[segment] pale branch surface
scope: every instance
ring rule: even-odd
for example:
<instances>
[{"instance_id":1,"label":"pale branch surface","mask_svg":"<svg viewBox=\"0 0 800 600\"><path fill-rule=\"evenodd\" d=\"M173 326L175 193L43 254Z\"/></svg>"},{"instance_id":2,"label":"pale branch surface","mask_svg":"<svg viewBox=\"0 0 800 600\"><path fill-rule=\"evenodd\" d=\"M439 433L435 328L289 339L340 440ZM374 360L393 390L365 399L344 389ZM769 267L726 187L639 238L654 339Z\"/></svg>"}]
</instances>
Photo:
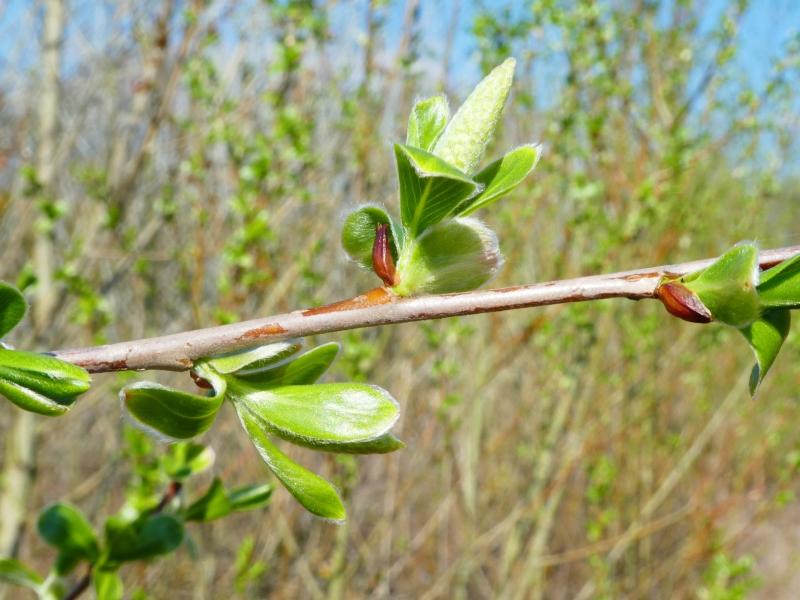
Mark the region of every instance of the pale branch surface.
<instances>
[{"instance_id":1,"label":"pale branch surface","mask_svg":"<svg viewBox=\"0 0 800 600\"><path fill-rule=\"evenodd\" d=\"M586 277L461 293L400 298L380 287L351 299L324 306L225 325L162 336L92 347L59 350L52 353L56 357L80 366L91 372L158 369L178 371L190 369L197 359L287 339L367 327L556 304L613 298L643 299L654 298L659 283L663 277L676 277L708 267L715 258ZM761 268L767 268L800 254L800 245L762 251L758 256Z\"/></svg>"}]
</instances>

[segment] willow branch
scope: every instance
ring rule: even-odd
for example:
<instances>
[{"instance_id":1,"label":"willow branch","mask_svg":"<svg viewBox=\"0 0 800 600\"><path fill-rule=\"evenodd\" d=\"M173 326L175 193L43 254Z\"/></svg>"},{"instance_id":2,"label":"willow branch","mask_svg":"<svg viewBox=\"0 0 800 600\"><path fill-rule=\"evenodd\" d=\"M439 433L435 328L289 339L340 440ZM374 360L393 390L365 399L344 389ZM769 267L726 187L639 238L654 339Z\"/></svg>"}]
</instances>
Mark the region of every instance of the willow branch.
<instances>
[{"instance_id":1,"label":"willow branch","mask_svg":"<svg viewBox=\"0 0 800 600\"><path fill-rule=\"evenodd\" d=\"M197 359L252 347L266 343L318 334L383 325L550 305L613 298L626 298L635 300L655 298L658 285L663 277L676 277L708 267L714 259L702 260L615 273L533 284L452 294L400 298L383 288L377 288L351 299L320 307L226 325L156 337L93 347L59 350L51 353L57 357L83 367L91 372L156 369L178 371L190 369ZM763 251L758 255L761 268L767 268L800 254L800 245Z\"/></svg>"}]
</instances>

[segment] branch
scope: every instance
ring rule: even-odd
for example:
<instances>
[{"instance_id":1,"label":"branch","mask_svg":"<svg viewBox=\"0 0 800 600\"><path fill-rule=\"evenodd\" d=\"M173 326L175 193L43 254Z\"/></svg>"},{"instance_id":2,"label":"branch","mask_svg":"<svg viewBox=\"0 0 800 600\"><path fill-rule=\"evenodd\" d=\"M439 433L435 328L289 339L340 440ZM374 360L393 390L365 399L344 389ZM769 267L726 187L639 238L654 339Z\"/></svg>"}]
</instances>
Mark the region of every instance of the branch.
<instances>
[{"instance_id":1,"label":"branch","mask_svg":"<svg viewBox=\"0 0 800 600\"><path fill-rule=\"evenodd\" d=\"M548 305L613 298L652 299L662 277L676 277L703 269L711 264L714 259L697 261L587 277L510 287L451 294L400 298L383 288L377 288L351 299L320 307L226 325L139 340L85 348L59 350L52 353L56 357L80 366L91 372L156 369L178 371L189 370L197 359L243 349L271 342L325 333L375 326ZM762 251L758 257L762 268L771 267L800 253L800 245Z\"/></svg>"}]
</instances>

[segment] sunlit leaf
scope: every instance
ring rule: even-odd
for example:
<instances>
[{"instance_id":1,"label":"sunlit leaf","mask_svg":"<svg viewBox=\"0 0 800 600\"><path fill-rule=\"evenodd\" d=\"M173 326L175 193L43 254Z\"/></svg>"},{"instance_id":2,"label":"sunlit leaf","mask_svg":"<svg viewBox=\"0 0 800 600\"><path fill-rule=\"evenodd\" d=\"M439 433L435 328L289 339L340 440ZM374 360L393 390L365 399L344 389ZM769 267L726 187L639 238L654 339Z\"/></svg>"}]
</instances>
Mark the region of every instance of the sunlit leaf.
<instances>
[{"instance_id":1,"label":"sunlit leaf","mask_svg":"<svg viewBox=\"0 0 800 600\"><path fill-rule=\"evenodd\" d=\"M755 355L757 361L752 370L749 384L751 395L755 396L757 390L776 358L789 332L791 319L789 310L771 310L764 314L762 318L755 321L746 327L740 330L748 341Z\"/></svg>"},{"instance_id":2,"label":"sunlit leaf","mask_svg":"<svg viewBox=\"0 0 800 600\"><path fill-rule=\"evenodd\" d=\"M260 421L243 405L237 402L236 406L241 422L261 457L270 469L292 495L311 513L324 518L342 522L346 516L345 508L337 492L331 484L317 475L292 461L277 448L270 440Z\"/></svg>"},{"instance_id":3,"label":"sunlit leaf","mask_svg":"<svg viewBox=\"0 0 800 600\"><path fill-rule=\"evenodd\" d=\"M43 578L37 573L16 559L10 558L0 558L0 582L24 587L35 590L44 582Z\"/></svg>"},{"instance_id":4,"label":"sunlit leaf","mask_svg":"<svg viewBox=\"0 0 800 600\"><path fill-rule=\"evenodd\" d=\"M489 73L474 89L455 114L434 146L433 153L467 174L472 174L478 166L486 147L493 135L504 109L504 105L512 84L516 61L510 58Z\"/></svg>"},{"instance_id":5,"label":"sunlit leaf","mask_svg":"<svg viewBox=\"0 0 800 600\"><path fill-rule=\"evenodd\" d=\"M211 485L204 495L187 507L183 513L184 519L188 521L209 521L226 516L231 513L233 509L227 493L226 492L224 486L219 478L215 478Z\"/></svg>"},{"instance_id":6,"label":"sunlit leaf","mask_svg":"<svg viewBox=\"0 0 800 600\"><path fill-rule=\"evenodd\" d=\"M273 490L273 486L268 484L256 484L235 489L229 492L229 499L233 510L238 512L256 509L264 506L270 501Z\"/></svg>"},{"instance_id":7,"label":"sunlit leaf","mask_svg":"<svg viewBox=\"0 0 800 600\"><path fill-rule=\"evenodd\" d=\"M21 320L25 314L27 306L23 295L16 287L4 282L0 282L0 339L8 334Z\"/></svg>"},{"instance_id":8,"label":"sunlit leaf","mask_svg":"<svg viewBox=\"0 0 800 600\"><path fill-rule=\"evenodd\" d=\"M49 507L42 512L37 523L37 528L40 535L44 540L59 550L66 558L93 561L98 557L99 553L98 541L91 525L81 512L71 505L64 503L58 503Z\"/></svg>"},{"instance_id":9,"label":"sunlit leaf","mask_svg":"<svg viewBox=\"0 0 800 600\"><path fill-rule=\"evenodd\" d=\"M171 445L169 451L162 459L162 464L165 472L171 480L183 481L189 477L202 472L213 466L215 459L215 453L213 448L192 442L182 442Z\"/></svg>"},{"instance_id":10,"label":"sunlit leaf","mask_svg":"<svg viewBox=\"0 0 800 600\"><path fill-rule=\"evenodd\" d=\"M335 453L350 454L383 454L390 453L405 448L405 444L389 432L379 437L368 441L344 443L335 443L318 441L314 443L313 448L320 451Z\"/></svg>"},{"instance_id":11,"label":"sunlit leaf","mask_svg":"<svg viewBox=\"0 0 800 600\"><path fill-rule=\"evenodd\" d=\"M480 191L479 185L462 172L435 155L414 147L395 144L395 152L399 181L402 224L407 228L410 237L416 237L429 227L439 222L453 212L458 205Z\"/></svg>"},{"instance_id":12,"label":"sunlit leaf","mask_svg":"<svg viewBox=\"0 0 800 600\"><path fill-rule=\"evenodd\" d=\"M373 269L372 258L374 241L376 236L376 229L379 224L388 224L391 232L389 239L389 245L394 259L398 257L398 250L403 244L403 235L402 230L399 226L383 208L376 206L364 206L352 212L346 217L342 230L341 242L344 249L352 260L359 264L363 268L371 271Z\"/></svg>"},{"instance_id":13,"label":"sunlit leaf","mask_svg":"<svg viewBox=\"0 0 800 600\"><path fill-rule=\"evenodd\" d=\"M445 95L437 95L417 102L412 109L408 122L406 145L415 147L430 151L446 127L450 114L448 103Z\"/></svg>"},{"instance_id":14,"label":"sunlit leaf","mask_svg":"<svg viewBox=\"0 0 800 600\"><path fill-rule=\"evenodd\" d=\"M122 581L116 570L104 569L97 569L92 572L92 581L95 594L97 600L122 600L124 593L124 589Z\"/></svg>"},{"instance_id":15,"label":"sunlit leaf","mask_svg":"<svg viewBox=\"0 0 800 600\"><path fill-rule=\"evenodd\" d=\"M302 347L302 340L292 340L263 345L249 350L230 353L204 360L209 365L219 374L227 374L242 371L246 373L250 371L256 371L277 363L298 352Z\"/></svg>"},{"instance_id":16,"label":"sunlit leaf","mask_svg":"<svg viewBox=\"0 0 800 600\"><path fill-rule=\"evenodd\" d=\"M513 150L500 159L492 163L475 175L474 180L485 187L481 192L463 203L456 209L455 214L468 215L498 200L512 191L522 182L535 167L540 157L541 149L540 145L526 145Z\"/></svg>"},{"instance_id":17,"label":"sunlit leaf","mask_svg":"<svg viewBox=\"0 0 800 600\"><path fill-rule=\"evenodd\" d=\"M399 295L404 296L422 293L444 293L465 291L477 288L491 280L499 271L503 264L503 259L495 233L474 218L457 218L434 226L407 248L407 254L398 264L398 283L393 289Z\"/></svg>"},{"instance_id":18,"label":"sunlit leaf","mask_svg":"<svg viewBox=\"0 0 800 600\"><path fill-rule=\"evenodd\" d=\"M276 365L257 371L239 371L236 375L251 385L260 389L277 386L310 384L316 382L327 370L335 358L339 350L339 343L332 342L318 346L297 357L291 357Z\"/></svg>"},{"instance_id":19,"label":"sunlit leaf","mask_svg":"<svg viewBox=\"0 0 800 600\"><path fill-rule=\"evenodd\" d=\"M709 310L715 320L739 328L747 326L760 316L760 302L756 287L758 283L758 250L754 244L744 243L734 247L723 255L707 268L699 272L679 279L688 289L695 293Z\"/></svg>"},{"instance_id":20,"label":"sunlit leaf","mask_svg":"<svg viewBox=\"0 0 800 600\"><path fill-rule=\"evenodd\" d=\"M238 388L233 392L237 401L245 405L250 412L260 418L274 434L298 444L315 447L319 444L345 444L372 440L384 434L392 427L399 417L398 403L384 390L376 386L358 383L330 383L310 386L286 386L267 391Z\"/></svg>"},{"instance_id":21,"label":"sunlit leaf","mask_svg":"<svg viewBox=\"0 0 800 600\"><path fill-rule=\"evenodd\" d=\"M151 432L175 439L189 439L206 431L213 423L224 398L226 384L224 379L209 369L200 369L200 374L213 385L213 395L205 396L185 392L152 382L138 382L121 389L120 396L126 410L135 422Z\"/></svg>"},{"instance_id":22,"label":"sunlit leaf","mask_svg":"<svg viewBox=\"0 0 800 600\"><path fill-rule=\"evenodd\" d=\"M800 254L791 259L784 261L772 268L761 273L760 281L757 289L761 306L765 308L800 308Z\"/></svg>"},{"instance_id":23,"label":"sunlit leaf","mask_svg":"<svg viewBox=\"0 0 800 600\"><path fill-rule=\"evenodd\" d=\"M76 397L89 389L91 382L89 374L82 368L50 356L29 352L0 348L0 393L13 403L26 410L50 416L60 415L67 411L75 401Z\"/></svg>"}]
</instances>

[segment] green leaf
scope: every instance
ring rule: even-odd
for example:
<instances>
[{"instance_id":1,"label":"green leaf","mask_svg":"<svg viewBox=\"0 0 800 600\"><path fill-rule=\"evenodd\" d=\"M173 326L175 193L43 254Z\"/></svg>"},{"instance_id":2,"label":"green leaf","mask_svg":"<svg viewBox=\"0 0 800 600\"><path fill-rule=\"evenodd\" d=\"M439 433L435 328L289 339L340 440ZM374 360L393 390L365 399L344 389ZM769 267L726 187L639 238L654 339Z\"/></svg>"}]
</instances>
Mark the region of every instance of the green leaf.
<instances>
[{"instance_id":1,"label":"green leaf","mask_svg":"<svg viewBox=\"0 0 800 600\"><path fill-rule=\"evenodd\" d=\"M89 389L91 381L89 374L82 368L50 356L29 352L0 348L0 392L10 401L23 409L45 415L54 416L66 413L74 402L76 397Z\"/></svg>"},{"instance_id":2,"label":"green leaf","mask_svg":"<svg viewBox=\"0 0 800 600\"><path fill-rule=\"evenodd\" d=\"M399 406L388 392L376 386L358 383L329 383L310 386L285 386L266 391L236 387L235 398L263 422L275 435L293 442L314 448L321 444L345 444L372 440L386 433L395 423L399 416Z\"/></svg>"},{"instance_id":3,"label":"green leaf","mask_svg":"<svg viewBox=\"0 0 800 600\"><path fill-rule=\"evenodd\" d=\"M92 574L92 580L96 598L98 600L122 600L124 593L124 589L122 581L116 570L104 569L95 569Z\"/></svg>"},{"instance_id":4,"label":"green leaf","mask_svg":"<svg viewBox=\"0 0 800 600\"><path fill-rule=\"evenodd\" d=\"M256 484L235 489L229 492L229 498L233 511L240 512L256 509L264 506L270 501L273 490L273 486L269 484Z\"/></svg>"},{"instance_id":5,"label":"green leaf","mask_svg":"<svg viewBox=\"0 0 800 600\"><path fill-rule=\"evenodd\" d=\"M354 454L383 454L390 453L405 448L405 444L389 432L379 437L368 441L343 443L318 442L312 447L316 450L333 453Z\"/></svg>"},{"instance_id":6,"label":"green leaf","mask_svg":"<svg viewBox=\"0 0 800 600\"><path fill-rule=\"evenodd\" d=\"M416 237L429 227L437 223L452 213L456 207L479 191L479 185L462 172L433 154L420 149L395 143L395 152L398 173L402 223L407 230L409 237Z\"/></svg>"},{"instance_id":7,"label":"green leaf","mask_svg":"<svg viewBox=\"0 0 800 600\"><path fill-rule=\"evenodd\" d=\"M744 243L734 247L723 255L706 269L680 279L687 289L696 294L711 313L714 319L737 328L745 327L759 318L761 309L757 289L759 272L758 267L758 250L753 243Z\"/></svg>"},{"instance_id":8,"label":"green leaf","mask_svg":"<svg viewBox=\"0 0 800 600\"><path fill-rule=\"evenodd\" d=\"M226 387L225 380L201 363L195 369L199 375L210 382L213 387L213 395L205 396L185 392L151 382L138 382L121 389L120 396L127 411L135 422L152 433L159 434L174 439L189 439L206 431L213 423L222 404Z\"/></svg>"},{"instance_id":9,"label":"green leaf","mask_svg":"<svg viewBox=\"0 0 800 600\"><path fill-rule=\"evenodd\" d=\"M456 113L436 143L433 152L447 162L452 164L465 173L472 174L477 167L489 142L493 135L504 109L504 105L511 87L516 62L513 58L509 58L489 73L474 89Z\"/></svg>"},{"instance_id":10,"label":"green leaf","mask_svg":"<svg viewBox=\"0 0 800 600\"><path fill-rule=\"evenodd\" d=\"M757 288L761 305L765 308L800 308L800 254L775 266L761 273L760 282Z\"/></svg>"},{"instance_id":11,"label":"green leaf","mask_svg":"<svg viewBox=\"0 0 800 600\"><path fill-rule=\"evenodd\" d=\"M177 548L183 541L184 529L182 523L175 517L165 514L159 514L140 518L133 521L119 517L111 517L106 522L106 538L108 549L108 561L112 564L122 562L146 559L171 552Z\"/></svg>"},{"instance_id":12,"label":"green leaf","mask_svg":"<svg viewBox=\"0 0 800 600\"><path fill-rule=\"evenodd\" d=\"M215 462L215 451L210 447L191 442L182 442L171 445L169 451L162 459L162 466L167 476L172 480L183 481L210 468Z\"/></svg>"},{"instance_id":13,"label":"green leaf","mask_svg":"<svg viewBox=\"0 0 800 600\"><path fill-rule=\"evenodd\" d=\"M397 276L399 283L392 289L400 296L428 293L445 293L465 291L477 288L489 281L498 273L504 262L495 233L474 218L458 218L436 225L408 246L397 266Z\"/></svg>"},{"instance_id":14,"label":"green leaf","mask_svg":"<svg viewBox=\"0 0 800 600\"><path fill-rule=\"evenodd\" d=\"M24 587L35 590L44 582L44 579L37 573L16 559L10 558L0 558L0 582Z\"/></svg>"},{"instance_id":15,"label":"green leaf","mask_svg":"<svg viewBox=\"0 0 800 600\"><path fill-rule=\"evenodd\" d=\"M446 127L450 114L448 103L445 95L437 95L417 102L412 109L409 117L406 144L415 147L430 151Z\"/></svg>"},{"instance_id":16,"label":"green leaf","mask_svg":"<svg viewBox=\"0 0 800 600\"><path fill-rule=\"evenodd\" d=\"M752 370L749 384L751 396L755 396L757 390L776 358L783 343L789 333L791 319L789 310L773 310L767 312L759 319L740 330L748 341L755 355L757 361Z\"/></svg>"},{"instance_id":17,"label":"green leaf","mask_svg":"<svg viewBox=\"0 0 800 600\"><path fill-rule=\"evenodd\" d=\"M327 370L336 357L339 350L339 343L331 342L316 347L297 357L292 357L280 363L258 371L239 372L235 375L252 386L261 389L278 386L312 384L318 380Z\"/></svg>"},{"instance_id":18,"label":"green leaf","mask_svg":"<svg viewBox=\"0 0 800 600\"><path fill-rule=\"evenodd\" d=\"M388 224L392 234L390 238L390 249L395 260L398 255L398 248L403 246L403 234L402 230L382 207L368 205L360 208L350 213L345 220L342 230L341 243L350 258L363 268L371 271L373 267L372 260L373 247L376 234L376 227L380 224Z\"/></svg>"},{"instance_id":19,"label":"green leaf","mask_svg":"<svg viewBox=\"0 0 800 600\"><path fill-rule=\"evenodd\" d=\"M204 495L185 509L183 516L186 521L208 521L223 517L231 513L233 509L229 498L220 479L216 477Z\"/></svg>"},{"instance_id":20,"label":"green leaf","mask_svg":"<svg viewBox=\"0 0 800 600\"><path fill-rule=\"evenodd\" d=\"M99 555L99 548L96 536L91 525L81 512L73 506L62 502L50 506L41 513L37 525L38 532L45 541L58 549L65 559L80 560L95 561Z\"/></svg>"},{"instance_id":21,"label":"green leaf","mask_svg":"<svg viewBox=\"0 0 800 600\"><path fill-rule=\"evenodd\" d=\"M513 150L500 159L494 162L475 175L474 180L485 187L483 191L463 203L456 209L455 214L466 216L492 203L508 194L520 184L536 166L541 154L541 145L526 145Z\"/></svg>"},{"instance_id":22,"label":"green leaf","mask_svg":"<svg viewBox=\"0 0 800 600\"><path fill-rule=\"evenodd\" d=\"M0 281L0 338L6 336L21 320L24 317L27 307L24 297L20 291L10 284Z\"/></svg>"},{"instance_id":23,"label":"green leaf","mask_svg":"<svg viewBox=\"0 0 800 600\"><path fill-rule=\"evenodd\" d=\"M292 461L277 448L269 439L259 420L243 405L237 402L236 409L243 426L264 462L292 495L311 513L326 519L341 521L345 519L346 513L344 506L334 487L324 479Z\"/></svg>"},{"instance_id":24,"label":"green leaf","mask_svg":"<svg viewBox=\"0 0 800 600\"><path fill-rule=\"evenodd\" d=\"M214 369L217 373L228 374L241 371L245 373L259 370L280 362L299 351L302 347L302 341L292 340L263 345L252 349L230 353L207 359L203 361Z\"/></svg>"}]
</instances>

